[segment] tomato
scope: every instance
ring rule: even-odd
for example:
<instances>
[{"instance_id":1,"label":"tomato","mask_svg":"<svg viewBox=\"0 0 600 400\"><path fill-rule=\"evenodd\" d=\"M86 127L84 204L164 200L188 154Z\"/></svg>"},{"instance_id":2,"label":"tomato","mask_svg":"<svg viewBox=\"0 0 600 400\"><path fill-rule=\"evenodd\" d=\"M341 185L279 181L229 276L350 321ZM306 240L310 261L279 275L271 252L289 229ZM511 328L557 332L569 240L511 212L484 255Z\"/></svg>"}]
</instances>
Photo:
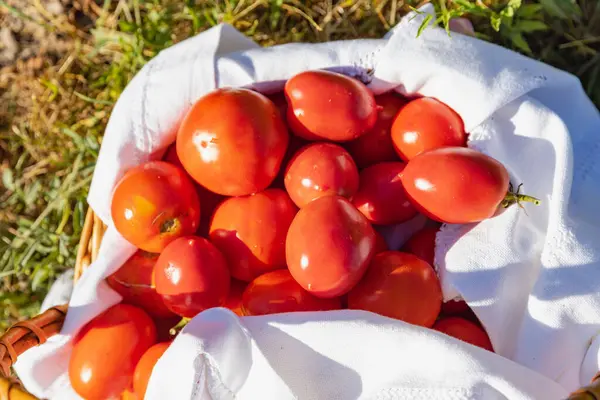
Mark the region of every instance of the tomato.
<instances>
[{"instance_id":1,"label":"tomato","mask_svg":"<svg viewBox=\"0 0 600 400\"><path fill-rule=\"evenodd\" d=\"M155 365L159 359L165 352L172 342L161 342L163 343L158 343L149 348L141 357L135 369L133 381L134 390L139 399L144 399L148 383Z\"/></svg>"},{"instance_id":2,"label":"tomato","mask_svg":"<svg viewBox=\"0 0 600 400\"><path fill-rule=\"evenodd\" d=\"M114 273L105 279L111 288L120 294L123 298L123 302L137 306L141 308L153 317L169 317L174 315L166 306L163 301L161 296L157 294L155 289L152 285L152 278L153 268L158 258L158 254L150 253L139 250L131 257Z\"/></svg>"},{"instance_id":3,"label":"tomato","mask_svg":"<svg viewBox=\"0 0 600 400\"><path fill-rule=\"evenodd\" d=\"M287 168L291 160L296 154L299 150L306 146L309 142L305 140L294 135L291 135L288 147L282 163L282 167L279 172L277 176L271 186L271 188L285 189L285 185L284 181Z\"/></svg>"},{"instance_id":4,"label":"tomato","mask_svg":"<svg viewBox=\"0 0 600 400\"><path fill-rule=\"evenodd\" d=\"M285 95L286 94L282 91L274 93L273 93L266 96L268 98L272 101L279 111L282 118L285 121L287 113L287 107L288 109L287 101Z\"/></svg>"},{"instance_id":5,"label":"tomato","mask_svg":"<svg viewBox=\"0 0 600 400\"><path fill-rule=\"evenodd\" d=\"M364 277L348 295L348 308L353 309L362 309L407 322L416 325L431 327L434 323L440 311L442 300L442 293L438 278L432 267L426 262L411 254L395 251L388 251L379 254L374 257Z\"/></svg>"},{"instance_id":6,"label":"tomato","mask_svg":"<svg viewBox=\"0 0 600 400\"><path fill-rule=\"evenodd\" d=\"M375 243L374 254L376 254L389 250L388 246L384 238L380 233L375 230Z\"/></svg>"},{"instance_id":7,"label":"tomato","mask_svg":"<svg viewBox=\"0 0 600 400\"><path fill-rule=\"evenodd\" d=\"M269 272L258 277L249 284L243 294L243 310L245 315L259 315L305 311L320 311L340 309L341 303L339 298L319 298L312 295L301 287L294 279L287 268Z\"/></svg>"},{"instance_id":8,"label":"tomato","mask_svg":"<svg viewBox=\"0 0 600 400\"><path fill-rule=\"evenodd\" d=\"M154 322L157 330L157 341L161 342L170 340L174 337L171 333L171 329L175 327L177 324L181 322L181 317L175 314L171 317L165 318L154 318Z\"/></svg>"},{"instance_id":9,"label":"tomato","mask_svg":"<svg viewBox=\"0 0 600 400\"><path fill-rule=\"evenodd\" d=\"M215 246L204 238L195 236L186 236L178 239L173 242L161 253L154 267L154 279L156 290L161 296L169 309L180 316L191 318L206 309L223 305L229 293L230 277L225 258Z\"/></svg>"},{"instance_id":10,"label":"tomato","mask_svg":"<svg viewBox=\"0 0 600 400\"><path fill-rule=\"evenodd\" d=\"M425 227L419 231L413 234L413 235L404 245L403 249L404 251L415 255L433 266L434 264L435 246L436 236L439 228L435 227Z\"/></svg>"},{"instance_id":11,"label":"tomato","mask_svg":"<svg viewBox=\"0 0 600 400\"><path fill-rule=\"evenodd\" d=\"M232 277L248 282L262 274L277 269L285 268L286 264L285 253L285 240L288 230L297 210L290 198L282 189L269 189L251 196L233 197L226 200L216 209L210 228L210 239L222 252L227 259Z\"/></svg>"},{"instance_id":12,"label":"tomato","mask_svg":"<svg viewBox=\"0 0 600 400\"><path fill-rule=\"evenodd\" d=\"M442 313L445 315L455 315L464 313L469 311L470 309L466 302L462 300L450 300L442 304Z\"/></svg>"},{"instance_id":13,"label":"tomato","mask_svg":"<svg viewBox=\"0 0 600 400\"><path fill-rule=\"evenodd\" d=\"M482 153L468 148L454 147L447 147L434 150L424 153L411 160L404 170L401 179L407 194L417 209L430 218L439 222L460 224L478 222L494 216L499 206L507 194L509 187L509 178L507 170L500 162Z\"/></svg>"},{"instance_id":14,"label":"tomato","mask_svg":"<svg viewBox=\"0 0 600 400\"><path fill-rule=\"evenodd\" d=\"M224 305L224 306L232 311L239 316L244 316L242 302L242 295L247 285L246 283L235 279L231 279L229 295Z\"/></svg>"},{"instance_id":15,"label":"tomato","mask_svg":"<svg viewBox=\"0 0 600 400\"><path fill-rule=\"evenodd\" d=\"M407 221L415 216L418 213L408 199L402 184L400 177L406 165L400 162L384 162L367 167L360 172L360 186L352 201L361 213L373 224L382 225L396 224Z\"/></svg>"},{"instance_id":16,"label":"tomato","mask_svg":"<svg viewBox=\"0 0 600 400\"><path fill-rule=\"evenodd\" d=\"M438 148L452 146L466 146L466 135L461 117L453 110L443 103L433 98L423 97L410 102L399 111L395 117L391 129L391 135L395 150L400 157L407 161L424 152Z\"/></svg>"},{"instance_id":17,"label":"tomato","mask_svg":"<svg viewBox=\"0 0 600 400\"><path fill-rule=\"evenodd\" d=\"M300 210L294 219L288 231L286 242L286 255L288 268L293 277L305 290L318 297L327 298L338 297L348 292L363 276L374 253L375 245L375 231L365 217L345 198L338 196L326 196L313 201Z\"/></svg>"},{"instance_id":18,"label":"tomato","mask_svg":"<svg viewBox=\"0 0 600 400\"><path fill-rule=\"evenodd\" d=\"M113 194L111 208L112 219L117 230L124 238L137 247L148 252L159 253L172 241L179 237L194 233L198 228L200 217L200 203L193 184L188 178L183 170L169 163L161 161L155 161L142 164L129 170L118 183Z\"/></svg>"},{"instance_id":19,"label":"tomato","mask_svg":"<svg viewBox=\"0 0 600 400\"><path fill-rule=\"evenodd\" d=\"M156 330L151 318L141 309L131 305L117 304L102 313L89 322L75 337L68 370L71 384L76 393L85 399L94 400L114 399L131 386L136 365L146 350L156 342Z\"/></svg>"},{"instance_id":20,"label":"tomato","mask_svg":"<svg viewBox=\"0 0 600 400\"><path fill-rule=\"evenodd\" d=\"M377 119L377 109L373 94L364 84L357 80L338 73L321 70L301 72L288 80L285 85L285 93L288 103L287 117L289 126L296 135L309 140L349 141L359 137L373 128Z\"/></svg>"},{"instance_id":21,"label":"tomato","mask_svg":"<svg viewBox=\"0 0 600 400\"><path fill-rule=\"evenodd\" d=\"M356 166L349 153L340 146L329 143L316 143L307 146L298 151L289 163L286 169L284 181L286 189L291 198L298 207L303 207L310 202L320 197L334 194L347 198L351 198L359 187L359 174Z\"/></svg>"},{"instance_id":22,"label":"tomato","mask_svg":"<svg viewBox=\"0 0 600 400\"><path fill-rule=\"evenodd\" d=\"M245 89L224 88L216 90L203 97L194 104L181 123L176 139L177 153L187 172L201 185L214 193L230 196L247 195L261 191L269 186L277 174L284 156L289 139L287 129L277 107L270 100L260 93Z\"/></svg>"},{"instance_id":23,"label":"tomato","mask_svg":"<svg viewBox=\"0 0 600 400\"><path fill-rule=\"evenodd\" d=\"M375 97L376 104L379 106L377 121L375 125L370 131L356 139L349 142L344 146L350 153L359 168L363 168L377 163L391 161L398 161L398 156L394 149L391 137L391 125L397 113L407 102L404 98L393 92L389 92Z\"/></svg>"},{"instance_id":24,"label":"tomato","mask_svg":"<svg viewBox=\"0 0 600 400\"><path fill-rule=\"evenodd\" d=\"M433 327L433 329L471 344L493 352L493 347L487 334L484 330L475 324L465 319L458 317L448 317L439 320Z\"/></svg>"},{"instance_id":25,"label":"tomato","mask_svg":"<svg viewBox=\"0 0 600 400\"><path fill-rule=\"evenodd\" d=\"M121 395L120 400L138 400L138 398L133 390L130 388L131 389L126 389Z\"/></svg>"}]
</instances>

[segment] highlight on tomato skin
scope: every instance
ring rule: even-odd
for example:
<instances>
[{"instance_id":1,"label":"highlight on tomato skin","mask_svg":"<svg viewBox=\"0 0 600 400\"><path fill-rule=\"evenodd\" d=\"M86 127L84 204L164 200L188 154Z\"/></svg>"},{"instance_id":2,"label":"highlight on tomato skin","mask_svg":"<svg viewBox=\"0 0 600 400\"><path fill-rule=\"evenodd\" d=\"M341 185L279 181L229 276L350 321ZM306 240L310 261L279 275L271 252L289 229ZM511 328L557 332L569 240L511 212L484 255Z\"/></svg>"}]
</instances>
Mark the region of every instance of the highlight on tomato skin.
<instances>
[{"instance_id":1,"label":"highlight on tomato skin","mask_svg":"<svg viewBox=\"0 0 600 400\"><path fill-rule=\"evenodd\" d=\"M311 202L300 210L290 225L286 241L286 256L288 268L296 281L306 290L315 296L323 298L339 297L352 289L363 276L374 253L375 245L375 231L366 218L346 199L340 196L325 196Z\"/></svg>"},{"instance_id":2,"label":"highlight on tomato skin","mask_svg":"<svg viewBox=\"0 0 600 400\"><path fill-rule=\"evenodd\" d=\"M229 293L230 275L225 258L221 252L210 242L204 238L196 236L187 236L178 239L169 244L161 254L155 264L153 273L157 293L161 295L167 307L173 312L183 317L192 318L206 309L223 305Z\"/></svg>"},{"instance_id":3,"label":"highlight on tomato skin","mask_svg":"<svg viewBox=\"0 0 600 400\"><path fill-rule=\"evenodd\" d=\"M258 277L249 284L243 293L242 302L244 314L250 316L292 312L311 311L321 311L341 309L341 303L339 298L319 298L312 295L301 287L294 279L287 268L269 272Z\"/></svg>"},{"instance_id":4,"label":"highlight on tomato skin","mask_svg":"<svg viewBox=\"0 0 600 400\"><path fill-rule=\"evenodd\" d=\"M344 144L345 147L352 156L358 168L361 169L378 163L385 162L399 161L400 159L394 149L393 142L391 136L391 126L395 117L400 109L407 104L408 100L394 92L388 92L374 97L378 107L377 118L377 122L371 130L358 138Z\"/></svg>"},{"instance_id":5,"label":"highlight on tomato skin","mask_svg":"<svg viewBox=\"0 0 600 400\"><path fill-rule=\"evenodd\" d=\"M87 323L74 339L68 370L70 382L76 393L83 398L91 400L101 400L113 398L117 398L132 385L135 368L139 360L147 349L151 347L156 341L156 329L152 320L142 309L131 305L123 304L117 304L102 313Z\"/></svg>"},{"instance_id":6,"label":"highlight on tomato skin","mask_svg":"<svg viewBox=\"0 0 600 400\"><path fill-rule=\"evenodd\" d=\"M299 73L287 81L284 89L288 105L287 118L289 127L296 135L308 140L327 140L339 142L349 141L357 138L371 130L377 121L377 108L373 94L364 84L356 79L334 72L322 70L314 70Z\"/></svg>"},{"instance_id":7,"label":"highlight on tomato skin","mask_svg":"<svg viewBox=\"0 0 600 400\"><path fill-rule=\"evenodd\" d=\"M331 143L319 142L304 147L297 152L289 162L286 168L284 180L285 187L290 197L298 207L302 208L311 201L324 196L335 195L350 198L355 194L359 186L359 172L351 156L343 147Z\"/></svg>"},{"instance_id":8,"label":"highlight on tomato skin","mask_svg":"<svg viewBox=\"0 0 600 400\"><path fill-rule=\"evenodd\" d=\"M194 185L189 179L185 171L165 161L151 161L130 169L117 184L113 193L111 207L111 215L116 229L125 239L140 249L154 253L159 253L172 241L179 237L194 233L198 228L201 213L200 202Z\"/></svg>"},{"instance_id":9,"label":"highlight on tomato skin","mask_svg":"<svg viewBox=\"0 0 600 400\"><path fill-rule=\"evenodd\" d=\"M273 102L263 95L251 90L239 88L220 88L204 96L195 103L185 116L179 128L176 141L177 153L182 164L195 181L212 192L226 196L242 196L259 192L267 188L273 181L279 170L289 142L288 131L278 109Z\"/></svg>"},{"instance_id":10,"label":"highlight on tomato skin","mask_svg":"<svg viewBox=\"0 0 600 400\"><path fill-rule=\"evenodd\" d=\"M371 262L365 276L348 294L348 308L365 310L420 326L429 327L433 326L440 312L442 300L442 293L439 280L433 268L426 262L411 254L395 251L387 251L376 255Z\"/></svg>"},{"instance_id":11,"label":"highlight on tomato skin","mask_svg":"<svg viewBox=\"0 0 600 400\"><path fill-rule=\"evenodd\" d=\"M489 351L494 352L494 350L490 340L485 330L472 322L460 317L445 317L436 322L432 329L433 329Z\"/></svg>"},{"instance_id":12,"label":"highlight on tomato skin","mask_svg":"<svg viewBox=\"0 0 600 400\"><path fill-rule=\"evenodd\" d=\"M442 147L466 147L467 135L464 129L464 124L460 116L450 107L438 100L430 97L422 97L411 101L398 111L394 119L391 128L391 136L395 150L402 160L408 161L422 153Z\"/></svg>"}]
</instances>

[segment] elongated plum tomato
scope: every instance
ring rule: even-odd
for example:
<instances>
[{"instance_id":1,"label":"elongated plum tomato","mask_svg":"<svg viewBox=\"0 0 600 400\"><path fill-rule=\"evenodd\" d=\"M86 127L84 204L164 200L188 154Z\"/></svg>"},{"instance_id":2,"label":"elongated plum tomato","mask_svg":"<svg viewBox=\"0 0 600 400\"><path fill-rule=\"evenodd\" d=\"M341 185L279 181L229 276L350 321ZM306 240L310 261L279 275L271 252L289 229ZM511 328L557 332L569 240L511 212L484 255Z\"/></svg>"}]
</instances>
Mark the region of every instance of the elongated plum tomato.
<instances>
[{"instance_id":1,"label":"elongated plum tomato","mask_svg":"<svg viewBox=\"0 0 600 400\"><path fill-rule=\"evenodd\" d=\"M435 227L426 227L414 233L404 245L403 249L404 251L415 255L433 266L434 265L435 245L436 236L439 228Z\"/></svg>"},{"instance_id":2,"label":"elongated plum tomato","mask_svg":"<svg viewBox=\"0 0 600 400\"><path fill-rule=\"evenodd\" d=\"M168 348L171 342L162 342L154 345L147 350L142 356L137 364L134 372L133 385L135 393L140 400L144 399L148 383L154 367L158 360Z\"/></svg>"},{"instance_id":3,"label":"elongated plum tomato","mask_svg":"<svg viewBox=\"0 0 600 400\"><path fill-rule=\"evenodd\" d=\"M200 217L200 203L194 186L183 170L169 163L161 161L155 161L142 164L129 170L118 183L112 196L111 213L114 224L119 233L132 244L141 249L149 252L158 253L162 251L168 243L181 236L192 234L198 229Z\"/></svg>"},{"instance_id":4,"label":"elongated plum tomato","mask_svg":"<svg viewBox=\"0 0 600 400\"><path fill-rule=\"evenodd\" d=\"M466 135L461 117L447 105L433 98L423 97L410 102L400 110L394 119L391 129L391 135L395 150L403 160L408 161L421 153L441 147L460 146L466 146Z\"/></svg>"},{"instance_id":5,"label":"elongated plum tomato","mask_svg":"<svg viewBox=\"0 0 600 400\"><path fill-rule=\"evenodd\" d=\"M158 254L150 253L139 250L128 259L118 270L106 279L109 286L123 297L123 302L137 306L141 308L153 317L162 318L170 317L175 315L165 306L162 298L156 291L152 284L152 276L154 266L158 258Z\"/></svg>"},{"instance_id":6,"label":"elongated plum tomato","mask_svg":"<svg viewBox=\"0 0 600 400\"><path fill-rule=\"evenodd\" d=\"M69 376L72 387L79 396L91 400L100 400L117 398L122 392L131 387L135 368L139 360L147 349L151 347L156 341L156 330L152 319L141 309L131 305L117 304L91 320L75 337L73 349L69 363Z\"/></svg>"},{"instance_id":7,"label":"elongated plum tomato","mask_svg":"<svg viewBox=\"0 0 600 400\"><path fill-rule=\"evenodd\" d=\"M348 295L348 308L366 310L413 324L428 327L433 325L440 311L442 300L442 293L438 278L432 267L426 262L411 254L394 251L388 251L375 255L364 277Z\"/></svg>"},{"instance_id":8,"label":"elongated plum tomato","mask_svg":"<svg viewBox=\"0 0 600 400\"><path fill-rule=\"evenodd\" d=\"M398 161L398 156L394 149L391 137L391 125L397 113L408 101L394 92L389 92L375 97L376 104L379 106L377 121L375 125L370 131L356 139L345 144L346 149L348 150L359 168L364 168L381 162Z\"/></svg>"},{"instance_id":9,"label":"elongated plum tomato","mask_svg":"<svg viewBox=\"0 0 600 400\"><path fill-rule=\"evenodd\" d=\"M154 280L157 292L161 295L168 308L175 313L183 317L191 318L206 309L223 305L229 293L230 277L225 258L217 248L205 238L194 236L187 236L176 240L166 247L159 257L154 268Z\"/></svg>"},{"instance_id":10,"label":"elongated plum tomato","mask_svg":"<svg viewBox=\"0 0 600 400\"><path fill-rule=\"evenodd\" d=\"M232 311L239 316L244 316L242 302L242 295L248 283L234 279L232 279L230 283L230 289L229 294L224 306Z\"/></svg>"},{"instance_id":11,"label":"elongated plum tomato","mask_svg":"<svg viewBox=\"0 0 600 400\"><path fill-rule=\"evenodd\" d=\"M358 190L351 201L357 208L371 223L379 225L386 225L404 222L412 218L418 213L409 200L403 187L400 177L406 165L401 162L384 162L367 167L360 172L360 185Z\"/></svg>"},{"instance_id":12,"label":"elongated plum tomato","mask_svg":"<svg viewBox=\"0 0 600 400\"><path fill-rule=\"evenodd\" d=\"M433 329L471 344L493 352L493 347L487 333L481 328L475 324L465 319L458 317L447 317L439 320L434 324Z\"/></svg>"},{"instance_id":13,"label":"elongated plum tomato","mask_svg":"<svg viewBox=\"0 0 600 400\"><path fill-rule=\"evenodd\" d=\"M509 187L509 178L507 170L500 162L482 153L468 148L454 147L447 147L434 150L421 154L410 161L404 170L401 179L405 189L414 206L422 213L432 219L440 222L457 224L478 222L494 216L499 206L507 194Z\"/></svg>"},{"instance_id":14,"label":"elongated plum tomato","mask_svg":"<svg viewBox=\"0 0 600 400\"><path fill-rule=\"evenodd\" d=\"M228 196L241 196L258 192L268 187L277 175L289 141L288 131L278 109L270 100L260 93L245 89L235 89L226 88L216 90L203 97L194 104L181 123L176 139L177 153L181 162L189 174L202 186L215 193Z\"/></svg>"},{"instance_id":15,"label":"elongated plum tomato","mask_svg":"<svg viewBox=\"0 0 600 400\"><path fill-rule=\"evenodd\" d=\"M284 89L288 104L287 119L291 130L297 135L308 140L318 140L347 141L355 139L371 130L377 121L377 109L373 94L364 84L357 80L338 73L320 70L299 73L287 81Z\"/></svg>"},{"instance_id":16,"label":"elongated plum tomato","mask_svg":"<svg viewBox=\"0 0 600 400\"><path fill-rule=\"evenodd\" d=\"M338 297L348 292L363 276L374 253L376 239L374 229L364 216L345 198L338 196L325 196L313 201L300 210L292 222L286 238L286 255L288 268L296 281L306 290L317 297L326 298Z\"/></svg>"},{"instance_id":17,"label":"elongated plum tomato","mask_svg":"<svg viewBox=\"0 0 600 400\"><path fill-rule=\"evenodd\" d=\"M285 268L286 264L285 253L285 241L288 230L297 210L290 198L282 189L268 189L262 192L249 196L229 198L219 205L214 214L210 228L210 239L222 252L226 257L232 277L248 282L262 274L277 269Z\"/></svg>"},{"instance_id":18,"label":"elongated plum tomato","mask_svg":"<svg viewBox=\"0 0 600 400\"><path fill-rule=\"evenodd\" d=\"M291 312L308 311L322 311L340 309L341 303L339 298L319 298L314 296L302 288L294 279L287 268L269 272L258 277L249 284L243 294L243 309L245 315L260 315Z\"/></svg>"},{"instance_id":19,"label":"elongated plum tomato","mask_svg":"<svg viewBox=\"0 0 600 400\"><path fill-rule=\"evenodd\" d=\"M356 166L349 153L340 146L329 143L314 143L299 150L289 163L286 169L284 181L287 192L296 205L301 208L310 202L320 197L330 195L338 195L343 197L350 198L355 194L359 186L359 174Z\"/></svg>"}]
</instances>

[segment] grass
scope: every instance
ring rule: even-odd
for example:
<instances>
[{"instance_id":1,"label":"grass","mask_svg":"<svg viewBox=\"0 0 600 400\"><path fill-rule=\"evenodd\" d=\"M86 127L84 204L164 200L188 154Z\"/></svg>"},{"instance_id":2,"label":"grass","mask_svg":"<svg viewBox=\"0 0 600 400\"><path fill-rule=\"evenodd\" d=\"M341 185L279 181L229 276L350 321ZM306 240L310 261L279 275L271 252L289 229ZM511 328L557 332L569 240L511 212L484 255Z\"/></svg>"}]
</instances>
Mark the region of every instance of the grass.
<instances>
[{"instance_id":1,"label":"grass","mask_svg":"<svg viewBox=\"0 0 600 400\"><path fill-rule=\"evenodd\" d=\"M403 14L426 1L353 1L240 0L214 1L72 0L70 12L56 16L44 10L40 2L18 8L8 1L0 0L0 22L10 18L34 23L67 43L62 50L42 58L34 72L18 65L0 79L0 161L0 331L16 320L35 315L51 283L61 272L73 267L79 237L86 209L85 199L104 130L113 105L128 82L141 67L161 50L221 22L228 22L263 46L296 41L314 42L352 38L379 38L399 21ZM438 16L427 22L446 25L451 17L466 16L473 21L478 36L516 50L577 74L594 102L600 105L600 3L596 0L506 0L434 0Z\"/></svg>"}]
</instances>

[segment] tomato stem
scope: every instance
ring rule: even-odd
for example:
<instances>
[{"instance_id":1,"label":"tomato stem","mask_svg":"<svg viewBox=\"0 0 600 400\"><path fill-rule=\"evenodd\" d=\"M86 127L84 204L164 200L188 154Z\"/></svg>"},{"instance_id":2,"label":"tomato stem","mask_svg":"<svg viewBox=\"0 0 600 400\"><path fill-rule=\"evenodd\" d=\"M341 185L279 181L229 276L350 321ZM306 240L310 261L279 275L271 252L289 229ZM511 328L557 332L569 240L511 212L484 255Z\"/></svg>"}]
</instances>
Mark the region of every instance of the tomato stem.
<instances>
[{"instance_id":1,"label":"tomato stem","mask_svg":"<svg viewBox=\"0 0 600 400\"><path fill-rule=\"evenodd\" d=\"M501 203L502 208L507 208L515 204L522 208L523 208L521 203L526 202L531 203L537 206L541 204L541 201L535 197L520 193L521 188L523 184L522 183L518 185L516 192L513 189L512 184L509 184L509 189L505 197Z\"/></svg>"},{"instance_id":2,"label":"tomato stem","mask_svg":"<svg viewBox=\"0 0 600 400\"><path fill-rule=\"evenodd\" d=\"M169 334L172 336L176 336L188 323L191 319L192 318L189 318L183 317L176 325L169 330Z\"/></svg>"},{"instance_id":3,"label":"tomato stem","mask_svg":"<svg viewBox=\"0 0 600 400\"><path fill-rule=\"evenodd\" d=\"M179 220L176 218L171 218L173 219L168 219L162 222L160 226L160 232L163 233L167 233L174 232L179 226Z\"/></svg>"}]
</instances>

